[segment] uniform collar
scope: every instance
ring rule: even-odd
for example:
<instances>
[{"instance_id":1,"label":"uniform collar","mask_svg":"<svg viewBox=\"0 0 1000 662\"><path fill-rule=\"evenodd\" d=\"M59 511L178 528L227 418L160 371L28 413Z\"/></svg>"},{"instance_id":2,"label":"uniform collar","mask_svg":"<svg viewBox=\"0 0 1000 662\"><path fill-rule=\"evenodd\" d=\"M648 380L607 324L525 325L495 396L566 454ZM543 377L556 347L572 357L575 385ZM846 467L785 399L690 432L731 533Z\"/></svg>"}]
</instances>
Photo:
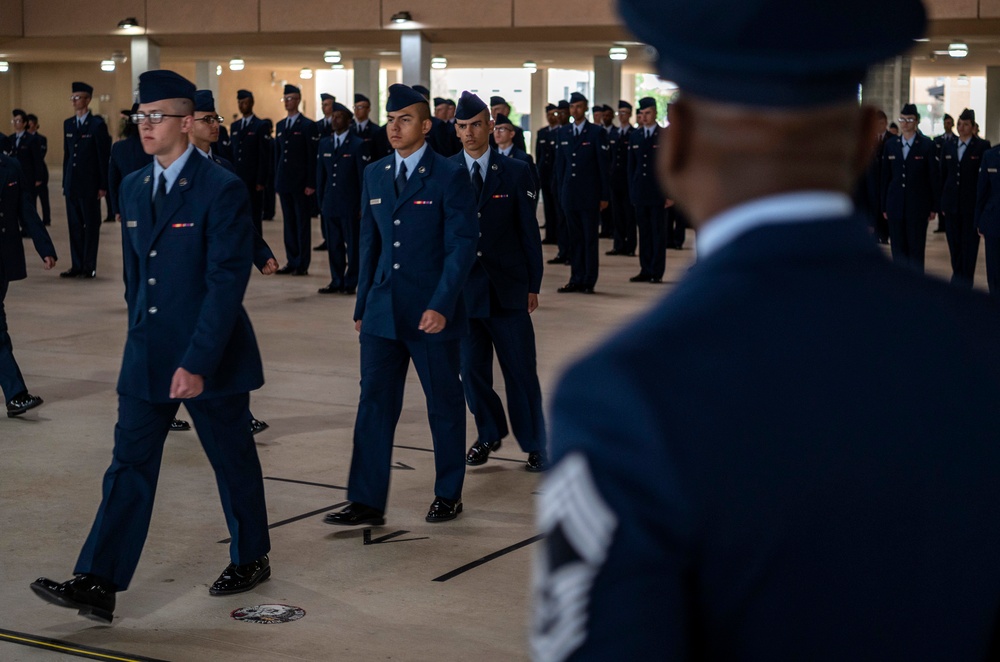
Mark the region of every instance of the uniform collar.
<instances>
[{"instance_id":1,"label":"uniform collar","mask_svg":"<svg viewBox=\"0 0 1000 662\"><path fill-rule=\"evenodd\" d=\"M428 145L426 140L420 148L405 158L401 157L398 152L394 152L395 168L394 172L398 174L401 163L405 163L407 170L407 180L412 175L427 149Z\"/></svg>"},{"instance_id":2,"label":"uniform collar","mask_svg":"<svg viewBox=\"0 0 1000 662\"><path fill-rule=\"evenodd\" d=\"M154 156L153 162L154 185L154 196L155 194L155 189L158 184L160 175L163 174L166 180L167 185L166 192L169 193L175 181L191 156L196 149L194 145L189 143L188 149L165 170Z\"/></svg>"}]
</instances>

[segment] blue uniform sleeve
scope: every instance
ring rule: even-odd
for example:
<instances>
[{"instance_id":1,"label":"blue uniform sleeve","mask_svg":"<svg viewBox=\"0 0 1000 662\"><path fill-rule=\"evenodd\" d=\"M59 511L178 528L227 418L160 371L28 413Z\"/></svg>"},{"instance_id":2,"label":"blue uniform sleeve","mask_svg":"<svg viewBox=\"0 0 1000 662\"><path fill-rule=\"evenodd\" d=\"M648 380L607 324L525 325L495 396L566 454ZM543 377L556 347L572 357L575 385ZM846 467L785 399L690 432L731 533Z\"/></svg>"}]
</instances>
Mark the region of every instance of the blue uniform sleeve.
<instances>
[{"instance_id":1,"label":"blue uniform sleeve","mask_svg":"<svg viewBox=\"0 0 1000 662\"><path fill-rule=\"evenodd\" d=\"M359 267L356 305L353 320L363 320L368 293L373 283L376 269L381 253L381 235L376 225L371 205L366 203L369 198L368 190L369 186L369 177L365 176L363 185L361 202L362 208L359 237Z\"/></svg>"},{"instance_id":2,"label":"blue uniform sleeve","mask_svg":"<svg viewBox=\"0 0 1000 662\"><path fill-rule=\"evenodd\" d=\"M108 191L108 169L104 165L109 163L110 159L111 138L108 129L107 125L103 120L96 123L95 131L95 142L97 154L97 159L99 175L99 190Z\"/></svg>"},{"instance_id":3,"label":"blue uniform sleeve","mask_svg":"<svg viewBox=\"0 0 1000 662\"><path fill-rule=\"evenodd\" d=\"M541 244L541 238L536 214L537 194L533 197L528 196L535 184L530 174L523 168L516 184L517 190L517 209L522 248L527 259L529 293L539 294L543 270L543 258Z\"/></svg>"},{"instance_id":4,"label":"blue uniform sleeve","mask_svg":"<svg viewBox=\"0 0 1000 662\"><path fill-rule=\"evenodd\" d=\"M994 159L992 150L984 155L982 161L978 178L976 209L974 219L975 227L981 231L983 226L982 221L983 212L992 194L991 187L991 180L989 176L988 170Z\"/></svg>"},{"instance_id":5,"label":"blue uniform sleeve","mask_svg":"<svg viewBox=\"0 0 1000 662\"><path fill-rule=\"evenodd\" d=\"M475 260L479 233L474 190L470 179L462 169L456 169L444 189L443 202L443 236L445 249L444 264L441 277L435 291L426 308L439 313L449 320L453 318L457 302L462 293L465 282Z\"/></svg>"},{"instance_id":6,"label":"blue uniform sleeve","mask_svg":"<svg viewBox=\"0 0 1000 662\"><path fill-rule=\"evenodd\" d=\"M53 244L41 220L38 215L31 191L35 182L28 182L16 160L12 158L11 161L20 180L20 190L21 198L19 202L21 225L31 238L36 251L41 258L51 257L55 259L57 255Z\"/></svg>"}]
</instances>

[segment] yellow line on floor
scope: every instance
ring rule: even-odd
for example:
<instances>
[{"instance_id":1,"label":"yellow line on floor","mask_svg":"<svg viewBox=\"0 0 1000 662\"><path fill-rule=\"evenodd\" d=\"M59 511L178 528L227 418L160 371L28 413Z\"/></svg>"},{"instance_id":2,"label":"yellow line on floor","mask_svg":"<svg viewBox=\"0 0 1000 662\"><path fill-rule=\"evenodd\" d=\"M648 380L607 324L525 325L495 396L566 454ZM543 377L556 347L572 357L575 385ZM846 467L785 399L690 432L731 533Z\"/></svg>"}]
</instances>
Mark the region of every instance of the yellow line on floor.
<instances>
[{"instance_id":1,"label":"yellow line on floor","mask_svg":"<svg viewBox=\"0 0 1000 662\"><path fill-rule=\"evenodd\" d=\"M0 633L0 640L5 639L19 643L25 643L30 645L78 654L83 654L94 658L124 662L139 662L136 658L126 657L121 657L97 652L90 650L80 649L56 644L44 641Z\"/></svg>"}]
</instances>

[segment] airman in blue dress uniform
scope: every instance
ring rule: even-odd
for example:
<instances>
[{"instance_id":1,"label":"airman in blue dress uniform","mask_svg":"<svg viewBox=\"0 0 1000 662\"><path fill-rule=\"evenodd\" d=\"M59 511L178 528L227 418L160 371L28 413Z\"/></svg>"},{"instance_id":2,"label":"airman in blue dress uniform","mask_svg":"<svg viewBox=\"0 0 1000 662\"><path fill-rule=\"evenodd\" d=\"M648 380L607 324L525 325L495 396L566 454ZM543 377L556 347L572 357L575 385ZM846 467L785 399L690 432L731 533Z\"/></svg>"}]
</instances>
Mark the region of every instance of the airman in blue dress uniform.
<instances>
[{"instance_id":1,"label":"airman in blue dress uniform","mask_svg":"<svg viewBox=\"0 0 1000 662\"><path fill-rule=\"evenodd\" d=\"M611 203L614 227L613 237L614 241L612 249L605 254L610 255L634 256L637 244L637 223L635 213L629 192L629 173L628 168L630 151L630 137L634 128L631 122L633 106L625 100L619 100L617 114L621 126L611 128L609 135L610 168L609 172Z\"/></svg>"},{"instance_id":2,"label":"airman in blue dress uniform","mask_svg":"<svg viewBox=\"0 0 1000 662\"><path fill-rule=\"evenodd\" d=\"M1000 313L985 296L925 277L885 260L849 193L866 165L875 125L874 108L859 108L856 94L869 66L910 50L927 25L920 0L843 0L832 4L787 0L620 0L619 7L634 39L656 48L659 75L680 87L668 130L661 132L659 175L698 231L698 261L669 295L572 366L556 388L552 410L553 466L541 488L532 657L538 661L686 660L978 660L996 657L1000 529L991 526L1000 494L1000 446L996 442L1000 403Z\"/></svg>"},{"instance_id":3,"label":"airman in blue dress uniform","mask_svg":"<svg viewBox=\"0 0 1000 662\"><path fill-rule=\"evenodd\" d=\"M665 271L667 240L666 198L661 189L657 171L657 157L660 140L660 128L656 121L657 106L654 97L646 97L639 100L638 109L639 127L631 133L629 144L629 153L627 166L631 200L634 207L637 223L640 272L629 280L632 282L661 282Z\"/></svg>"},{"instance_id":4,"label":"airman in blue dress uniform","mask_svg":"<svg viewBox=\"0 0 1000 662\"><path fill-rule=\"evenodd\" d=\"M468 465L482 465L509 432L503 405L493 387L494 349L504 377L511 427L521 449L528 454L527 470L544 471L546 459L545 431L541 392L537 375L535 337L530 315L537 307L543 267L540 233L535 213L537 194L528 163L516 158L506 158L488 145L492 124L488 106L475 94L463 92L456 109L456 130L465 150L451 159L464 168L477 191L477 211L480 229L477 255L463 292L471 332L461 340L462 380L469 408L475 418L478 438L465 457ZM497 140L498 144L515 150L511 136Z\"/></svg>"},{"instance_id":5,"label":"airman in blue dress uniform","mask_svg":"<svg viewBox=\"0 0 1000 662\"><path fill-rule=\"evenodd\" d=\"M554 196L550 191L552 182L552 172L554 168L555 151L555 137L558 127L557 107L549 102L546 106L546 117L547 125L539 129L536 133L535 151L534 152L540 183L545 222L543 244L557 244L557 219L556 202Z\"/></svg>"},{"instance_id":6,"label":"airman in blue dress uniform","mask_svg":"<svg viewBox=\"0 0 1000 662\"><path fill-rule=\"evenodd\" d=\"M277 271L278 274L307 275L311 257L311 199L315 192L317 151L319 136L314 121L301 115L298 109L301 99L301 90L293 85L285 84L283 102L288 116L277 124L274 142L275 188L280 200L284 222L284 238L287 260L286 265Z\"/></svg>"},{"instance_id":7,"label":"airman in blue dress uniform","mask_svg":"<svg viewBox=\"0 0 1000 662\"><path fill-rule=\"evenodd\" d=\"M49 172L46 161L48 144L46 136L38 132L39 122L36 115L29 113L27 117L28 119L28 131L33 134L38 138L41 152L41 172L42 178L40 186L36 187L35 192L35 197L42 210L41 215L44 227L51 225L51 212L48 187L49 181Z\"/></svg>"},{"instance_id":8,"label":"airman in blue dress uniform","mask_svg":"<svg viewBox=\"0 0 1000 662\"><path fill-rule=\"evenodd\" d=\"M112 463L104 477L103 498L89 536L79 556L74 579L60 584L42 577L30 586L41 598L99 621L112 622L117 592L127 589L131 580L149 527L163 446L172 419L182 401L191 414L203 446L214 470L231 539L230 563L208 591L216 596L248 591L270 576L268 527L261 468L248 425L249 392L263 385L262 367L254 333L242 302L250 273L253 244L249 202L244 186L235 175L197 155L188 138L193 122L195 86L172 71L147 71L139 76L139 124L145 148L156 157L153 163L124 178L120 198L125 288L129 327L118 385L119 412Z\"/></svg>"},{"instance_id":9,"label":"airman in blue dress uniform","mask_svg":"<svg viewBox=\"0 0 1000 662\"><path fill-rule=\"evenodd\" d=\"M242 117L230 125L230 144L235 172L246 185L251 202L251 213L256 232L262 234L264 192L267 187L271 171L271 134L264 128L264 120L254 115L254 97L251 91L243 89L237 91L237 101Z\"/></svg>"},{"instance_id":10,"label":"airman in blue dress uniform","mask_svg":"<svg viewBox=\"0 0 1000 662\"><path fill-rule=\"evenodd\" d=\"M425 96L406 85L394 84L389 88L387 133L396 153L370 165L365 171L362 203L359 282L354 317L361 343L361 393L355 428L348 494L351 503L344 510L325 516L328 523L340 525L383 524L388 495L393 436L402 405L406 374L411 358L427 398L436 467L435 496L426 518L429 523L453 520L463 510L462 495L465 467L465 400L459 376L460 340L469 331L461 292L474 261L479 232L473 188L464 167L432 151L423 139L430 127L430 109Z\"/></svg>"},{"instance_id":11,"label":"airman in blue dress uniform","mask_svg":"<svg viewBox=\"0 0 1000 662\"><path fill-rule=\"evenodd\" d=\"M983 154L991 147L990 142L973 134L975 111L965 108L958 120L958 139L943 143L940 163L942 171L943 188L941 194L940 211L943 215L953 274L951 282L971 289L973 283L980 242L980 237L975 222L978 183Z\"/></svg>"}]
</instances>

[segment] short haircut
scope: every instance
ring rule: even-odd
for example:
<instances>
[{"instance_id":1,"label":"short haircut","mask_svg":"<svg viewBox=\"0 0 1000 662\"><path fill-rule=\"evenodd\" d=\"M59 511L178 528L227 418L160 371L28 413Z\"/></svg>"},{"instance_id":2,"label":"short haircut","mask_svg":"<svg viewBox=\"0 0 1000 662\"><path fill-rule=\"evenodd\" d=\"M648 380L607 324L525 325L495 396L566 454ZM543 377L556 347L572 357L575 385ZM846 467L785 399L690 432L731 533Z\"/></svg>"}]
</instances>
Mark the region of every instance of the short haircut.
<instances>
[{"instance_id":1,"label":"short haircut","mask_svg":"<svg viewBox=\"0 0 1000 662\"><path fill-rule=\"evenodd\" d=\"M879 109L876 114L878 118L879 119L883 120L888 121L888 117L886 113L883 110Z\"/></svg>"},{"instance_id":2,"label":"short haircut","mask_svg":"<svg viewBox=\"0 0 1000 662\"><path fill-rule=\"evenodd\" d=\"M28 114L26 119L29 123L34 122L32 123L38 124L38 117L34 114Z\"/></svg>"},{"instance_id":3,"label":"short haircut","mask_svg":"<svg viewBox=\"0 0 1000 662\"><path fill-rule=\"evenodd\" d=\"M12 117L19 117L25 122L27 122L27 112L22 109L17 108L12 111Z\"/></svg>"}]
</instances>

